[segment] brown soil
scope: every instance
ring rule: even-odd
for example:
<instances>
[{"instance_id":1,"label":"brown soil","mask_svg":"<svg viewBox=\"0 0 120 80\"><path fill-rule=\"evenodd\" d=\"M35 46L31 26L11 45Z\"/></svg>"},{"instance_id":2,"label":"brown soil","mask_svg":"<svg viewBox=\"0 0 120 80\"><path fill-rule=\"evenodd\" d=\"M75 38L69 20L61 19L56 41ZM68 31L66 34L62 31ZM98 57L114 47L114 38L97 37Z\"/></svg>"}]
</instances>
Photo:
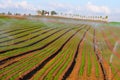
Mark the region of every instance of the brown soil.
<instances>
[{"instance_id":1,"label":"brown soil","mask_svg":"<svg viewBox=\"0 0 120 80\"><path fill-rule=\"evenodd\" d=\"M111 35L117 40L120 40L112 31L110 31Z\"/></svg>"},{"instance_id":2,"label":"brown soil","mask_svg":"<svg viewBox=\"0 0 120 80\"><path fill-rule=\"evenodd\" d=\"M106 79L106 75L104 67L102 61L102 56L98 50L99 50L97 43L96 29L94 29L94 34L93 32L94 35L93 40L94 48L94 52L96 56L97 60L97 61L99 64L99 79L107 80Z\"/></svg>"},{"instance_id":3,"label":"brown soil","mask_svg":"<svg viewBox=\"0 0 120 80\"><path fill-rule=\"evenodd\" d=\"M95 74L96 74L95 67L96 67L94 62L94 58L92 58L93 56L91 54L91 59L92 66L90 78L89 80L98 80ZM92 54L94 53L90 53Z\"/></svg>"},{"instance_id":4,"label":"brown soil","mask_svg":"<svg viewBox=\"0 0 120 80\"><path fill-rule=\"evenodd\" d=\"M106 42L108 47L111 51L112 52L113 52L113 54L115 54L120 60L120 54L118 52L114 51L114 53L113 51L113 47L108 39L106 34L102 31L103 36Z\"/></svg>"},{"instance_id":5,"label":"brown soil","mask_svg":"<svg viewBox=\"0 0 120 80\"><path fill-rule=\"evenodd\" d=\"M13 62L18 61L24 58L28 58L26 57L31 56L35 54L35 52L32 54L26 55L22 57L14 59L9 62L5 63L7 64L1 65L3 66L8 65ZM8 70L2 74L0 76L1 77L6 74L13 70L21 65L22 64L18 64L18 65L13 67L13 68ZM27 59L25 62L24 60L24 63L28 61ZM15 73L11 74L12 77L13 74ZM9 75L8 77L10 77ZM29 58L29 60L30 60L30 59ZM23 68L24 70L24 67ZM18 72L19 72L19 71L18 70Z\"/></svg>"},{"instance_id":6,"label":"brown soil","mask_svg":"<svg viewBox=\"0 0 120 80\"><path fill-rule=\"evenodd\" d=\"M53 67L61 60L64 55L63 53L61 56L61 58L60 58L51 66L47 69L43 75L41 75L39 79L41 80L45 79L44 78ZM53 78L55 76L60 69L65 63L67 59L69 56L70 55L67 55L66 60L62 62L62 63L59 67L59 69L58 67L54 73L53 74ZM50 60L47 64L50 64L54 59L54 58ZM31 79L31 80L34 79L34 75ZM66 46L63 47L66 48ZM69 42L70 42L70 41L69 40Z\"/></svg>"},{"instance_id":7,"label":"brown soil","mask_svg":"<svg viewBox=\"0 0 120 80\"><path fill-rule=\"evenodd\" d=\"M105 74L105 78L109 80L111 80L113 75L111 71L111 69L109 65L101 54L100 50L98 49L97 48L98 54L101 58L101 62L103 66Z\"/></svg>"},{"instance_id":8,"label":"brown soil","mask_svg":"<svg viewBox=\"0 0 120 80\"><path fill-rule=\"evenodd\" d=\"M79 78L79 71L81 63L79 62L81 62L81 58L83 46L84 40L86 37L87 31L90 29L87 29L86 33L85 31L83 37L82 38L80 44L79 42L79 47L77 56L75 65L71 73L68 78L68 80L79 80L80 76ZM86 57L86 59L87 59L87 58ZM86 73L85 74L86 76ZM60 79L61 79L61 78L60 77Z\"/></svg>"},{"instance_id":9,"label":"brown soil","mask_svg":"<svg viewBox=\"0 0 120 80\"><path fill-rule=\"evenodd\" d=\"M115 38L116 41L120 40L112 31L110 31L111 35ZM109 76L111 80L113 77L113 79L114 80L114 79L113 76L114 78L114 73L113 75L112 72L110 68L109 69L109 73L110 75ZM115 68L116 70L115 70L120 77L120 70L117 70L117 69L116 65ZM110 46L110 43L109 44Z\"/></svg>"},{"instance_id":10,"label":"brown soil","mask_svg":"<svg viewBox=\"0 0 120 80\"><path fill-rule=\"evenodd\" d=\"M51 66L39 77L39 80L43 80L44 78L48 73L59 61L62 57L60 58ZM53 57L53 59L49 61L46 65L51 63L54 59ZM40 72L38 71L30 80L33 80L35 75ZM55 50L55 52L56 52L56 51ZM63 55L63 54L62 53L62 55ZM40 69L40 71L41 71L41 70Z\"/></svg>"},{"instance_id":11,"label":"brown soil","mask_svg":"<svg viewBox=\"0 0 120 80\"><path fill-rule=\"evenodd\" d=\"M40 62L39 64L35 65L35 67L31 69L30 70L25 72L23 75L23 76L22 80L26 79L30 79L35 73L41 69L52 59L61 51L66 44L70 41L72 37L76 35L81 29L82 28L79 29L67 39L64 43L58 50L58 51L48 57ZM65 32L66 33L60 34L62 35L55 39L56 41L57 39L67 33L67 32L71 30L71 29ZM51 42L50 41L50 43L51 43Z\"/></svg>"},{"instance_id":12,"label":"brown soil","mask_svg":"<svg viewBox=\"0 0 120 80\"><path fill-rule=\"evenodd\" d=\"M28 19L24 16L16 15L0 15L0 17L5 18L9 18L22 19Z\"/></svg>"},{"instance_id":13,"label":"brown soil","mask_svg":"<svg viewBox=\"0 0 120 80\"><path fill-rule=\"evenodd\" d=\"M84 41L82 41L80 45L78 56L76 60L76 64L72 72L68 78L68 80L79 80L79 70L81 63L82 52L83 46Z\"/></svg>"},{"instance_id":14,"label":"brown soil","mask_svg":"<svg viewBox=\"0 0 120 80\"><path fill-rule=\"evenodd\" d=\"M111 69L109 65L103 57L102 56L102 61L104 68L104 69L106 73L106 78L109 80L111 80L113 75L111 71ZM102 54L100 52L99 50L99 54Z\"/></svg>"},{"instance_id":15,"label":"brown soil","mask_svg":"<svg viewBox=\"0 0 120 80\"><path fill-rule=\"evenodd\" d=\"M32 54L28 54L23 56L17 57L19 58L12 59L6 62L5 64L1 65L0 66L1 69L10 64L20 60L26 58L26 57L34 55L34 53Z\"/></svg>"},{"instance_id":16,"label":"brown soil","mask_svg":"<svg viewBox=\"0 0 120 80\"><path fill-rule=\"evenodd\" d=\"M83 75L82 75L80 80L88 80L90 78L87 76L87 72L88 62L88 58L87 53L88 55L87 51L83 54L85 54L85 63Z\"/></svg>"}]
</instances>

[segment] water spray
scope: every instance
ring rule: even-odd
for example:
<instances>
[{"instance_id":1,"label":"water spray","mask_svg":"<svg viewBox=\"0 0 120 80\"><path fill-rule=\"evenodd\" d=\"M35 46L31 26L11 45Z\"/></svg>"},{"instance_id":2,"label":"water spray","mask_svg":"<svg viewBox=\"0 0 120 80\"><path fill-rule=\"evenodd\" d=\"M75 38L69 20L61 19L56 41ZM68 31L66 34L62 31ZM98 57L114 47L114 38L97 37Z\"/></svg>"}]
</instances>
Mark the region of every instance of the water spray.
<instances>
[{"instance_id":1,"label":"water spray","mask_svg":"<svg viewBox=\"0 0 120 80\"><path fill-rule=\"evenodd\" d=\"M118 41L117 41L114 46L113 51L114 52L116 52L118 44L119 44ZM113 59L114 55L112 52L110 59L110 64L112 64Z\"/></svg>"}]
</instances>

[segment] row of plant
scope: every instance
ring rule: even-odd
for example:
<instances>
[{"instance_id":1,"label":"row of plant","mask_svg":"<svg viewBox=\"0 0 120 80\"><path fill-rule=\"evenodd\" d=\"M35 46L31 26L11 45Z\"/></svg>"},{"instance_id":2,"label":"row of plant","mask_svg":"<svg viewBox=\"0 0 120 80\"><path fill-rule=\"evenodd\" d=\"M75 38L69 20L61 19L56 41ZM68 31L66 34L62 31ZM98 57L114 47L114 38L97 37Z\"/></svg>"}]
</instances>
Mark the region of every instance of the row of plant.
<instances>
[{"instance_id":1,"label":"row of plant","mask_svg":"<svg viewBox=\"0 0 120 80\"><path fill-rule=\"evenodd\" d=\"M66 45L70 39L72 38L72 36L67 40L67 42L66 41L64 45ZM64 49L64 46L61 47L59 52L63 49ZM56 55L59 54L58 52L57 53L55 53ZM76 34L76 32L73 35ZM77 31L78 32L79 30ZM26 75L29 76L29 75ZM81 30L81 29L80 29ZM24 78L23 79L24 79Z\"/></svg>"},{"instance_id":2,"label":"row of plant","mask_svg":"<svg viewBox=\"0 0 120 80\"><path fill-rule=\"evenodd\" d=\"M4 42L7 43L8 46L6 47L6 45L4 45L4 43L3 43L3 46L1 45L3 50L5 46L5 49L7 49L7 47L9 47L9 44L13 44L13 46L18 46L18 44L21 44L21 43L27 42L29 40L30 41L30 40L33 40L38 37L40 36L47 33L47 32L52 32L53 29L47 29L45 30L44 29L37 32L36 33L30 33L27 36L20 35L24 37L21 37L19 36L19 37L17 37L17 39L14 38L11 40L6 42ZM13 43L11 43L13 41ZM26 35L26 34L25 35ZM20 38L19 37L20 37Z\"/></svg>"},{"instance_id":3,"label":"row of plant","mask_svg":"<svg viewBox=\"0 0 120 80\"><path fill-rule=\"evenodd\" d=\"M107 37L107 40L111 41L109 42L111 45L112 41L115 45L115 40L112 35L110 35L109 29L106 28L106 32L105 30L104 33L106 36L102 35L100 31L100 33L96 33L102 36L101 37L97 37L100 42L101 40L101 45L100 43L99 47L101 50L101 51L103 57L107 62L108 64L109 62L109 70L108 68L109 72L109 76L110 75L112 76L110 78L115 80L119 80L120 78L118 74L119 73L116 73L119 69L120 64L119 59L115 54L114 56L114 51L113 53L114 48L112 45L112 48L113 50L111 50L107 42L106 43L106 38L104 37ZM113 38L109 38L109 34L110 36Z\"/></svg>"},{"instance_id":4,"label":"row of plant","mask_svg":"<svg viewBox=\"0 0 120 80\"><path fill-rule=\"evenodd\" d=\"M83 35L84 31L81 31L73 37L64 47L55 58L50 61L49 62L49 63L45 65L45 67L41 69L38 73L34 75L33 79L35 80L44 79L46 80L47 79L57 80L61 78L59 77L65 74L62 72L65 72L66 68L70 66L69 65L72 61L73 60L73 56L74 56L77 49L77 46L80 40L81 40L81 36Z\"/></svg>"},{"instance_id":5,"label":"row of plant","mask_svg":"<svg viewBox=\"0 0 120 80\"><path fill-rule=\"evenodd\" d=\"M9 29L11 30L7 29L1 30L0 35L9 33L9 34L17 31L18 30L23 30L31 28L34 28L32 27L24 27L26 28L21 27L23 28L19 28Z\"/></svg>"},{"instance_id":6,"label":"row of plant","mask_svg":"<svg viewBox=\"0 0 120 80\"><path fill-rule=\"evenodd\" d=\"M36 26L41 27L48 27L41 21L37 21L26 19L17 19L5 18L1 18L0 21L1 22L3 23L0 27L2 30L12 30L18 28L19 29L26 28L30 27L28 28L32 27L31 28Z\"/></svg>"},{"instance_id":7,"label":"row of plant","mask_svg":"<svg viewBox=\"0 0 120 80\"><path fill-rule=\"evenodd\" d=\"M68 34L65 35L65 36L61 37L61 39L58 40L51 45L50 44L48 48L45 48L46 50L43 51L41 49L40 52L43 52L44 54L41 55L41 53L39 53L39 51L37 52L37 54L34 54L34 55L37 55L35 56L36 58L33 57L33 56L30 56L32 60L29 60L23 64L26 64L26 66L28 66L28 64L27 63L29 63L30 64L30 66L32 66L32 67L30 67L31 69L33 66L35 66L35 63L37 65L40 61L42 61L42 58L44 60L45 58L48 57L48 54L51 55L54 52L50 53L50 50L47 53L44 53L44 51L46 51L47 49L51 49L51 50L56 48L56 46L60 47L60 46L56 45L55 48L54 48L53 47L51 48L52 45L55 45L57 41L57 44L59 43L59 44L64 44L61 42L61 43L59 43L59 40L66 40L62 38L66 38L69 37L71 33L69 32L69 36L68 36ZM26 70L26 68L23 67L25 65L21 64L22 67ZM20 60L20 63L21 61L26 61L24 59ZM18 70L22 68L16 68ZM29 57L28 58L25 58L25 59L29 59ZM37 61L34 61L34 60L37 60ZM33 65L31 65L31 64L33 64ZM13 69L13 68L10 68ZM21 70L24 71L24 70ZM16 71L13 71L16 72ZM41 56L41 58L40 57ZM30 63L32 63L30 64ZM39 55L39 56L38 55ZM42 56L43 55L43 56ZM34 62L34 63L33 62ZM17 64L17 63L16 63ZM28 67L29 68L29 67ZM9 70L9 69L8 69ZM14 69L15 70L15 69ZM28 69L27 69L28 70ZM5 71L6 72L6 71Z\"/></svg>"},{"instance_id":8,"label":"row of plant","mask_svg":"<svg viewBox=\"0 0 120 80\"><path fill-rule=\"evenodd\" d=\"M105 30L103 30L104 35L102 36L105 37L107 40L108 38L108 43L110 43L110 46L113 47L114 47L116 42L115 38L110 34L112 33L110 33L108 28L105 28Z\"/></svg>"},{"instance_id":9,"label":"row of plant","mask_svg":"<svg viewBox=\"0 0 120 80\"><path fill-rule=\"evenodd\" d=\"M27 28L29 29L19 30L9 33L5 34L1 34L0 37L0 39L8 38L9 36L13 36L27 31L30 29L37 29L35 28Z\"/></svg>"},{"instance_id":10,"label":"row of plant","mask_svg":"<svg viewBox=\"0 0 120 80\"><path fill-rule=\"evenodd\" d=\"M13 45L12 47L8 46L4 48L4 46L0 52L2 53L3 52L4 53L4 50L6 53L7 51L11 51L11 49L13 49L14 48L14 50L18 48L29 47L30 45L33 45L34 43L39 42L41 41L41 36L43 40L43 37L46 37L47 36L47 34L51 34L51 33L54 33L50 30L50 33L48 33L49 31L47 32L47 34L43 34L41 35L41 34L33 34L34 36L32 38L29 38L30 40L25 41L25 42L17 45ZM57 29L54 29L55 32ZM32 36L32 34L31 35ZM59 28L58 28L59 29ZM64 29L64 28L63 29ZM57 32L56 32L57 33ZM46 36L45 35L46 35ZM2 51L3 50L3 51ZM6 51L5 50L6 50Z\"/></svg>"},{"instance_id":11,"label":"row of plant","mask_svg":"<svg viewBox=\"0 0 120 80\"><path fill-rule=\"evenodd\" d=\"M93 39L92 41L93 37L93 33L92 35L93 31L93 29L92 29L88 31L87 35L83 44L83 48L82 46L83 50L82 48L81 62L79 72L80 79L91 79L91 77L95 77L96 79L100 79L100 76L99 73L100 75L99 70L100 70L98 60L97 62L97 58L94 52L93 43ZM94 72L92 72L92 67L94 70ZM96 74L93 74L94 73Z\"/></svg>"},{"instance_id":12,"label":"row of plant","mask_svg":"<svg viewBox=\"0 0 120 80\"><path fill-rule=\"evenodd\" d=\"M25 31L27 32L21 33L19 34L14 36L10 36L0 40L1 45L5 43L8 43L13 40L14 41L16 41L18 39L24 38L23 39L27 37L28 35L33 34L34 34L43 30L44 32L44 28L39 28L37 29L32 29ZM46 28L46 30L47 30L47 29Z\"/></svg>"},{"instance_id":13,"label":"row of plant","mask_svg":"<svg viewBox=\"0 0 120 80\"><path fill-rule=\"evenodd\" d=\"M1 49L1 54L3 49L3 51L6 50L6 51L14 48L21 48L25 46L28 46L34 43L34 42L38 42L42 39L48 35L53 33L57 31L58 30L60 29L54 29L56 30L51 30L48 32L44 34L41 34L41 31L39 35L39 33L37 34L32 34L28 36L28 39L30 40L27 40L19 44L13 45L12 47L8 46L4 47Z\"/></svg>"},{"instance_id":14,"label":"row of plant","mask_svg":"<svg viewBox=\"0 0 120 80\"><path fill-rule=\"evenodd\" d=\"M22 44L22 46L25 46L30 44L30 46L24 47L23 48L18 48L14 50L12 50L7 52L5 54L0 54L1 56L5 56L5 57L13 56L27 51L34 50L34 49L40 48L40 47L44 46L46 44L54 40L54 39L60 36L60 34L63 34L66 33L66 31L68 31L68 29L67 30L63 30L63 31L58 32L58 33L54 34L53 35L45 39L46 40L40 41L41 39L43 39L45 36L49 35L49 33L46 34L44 34L32 40L27 41L26 44L24 43L24 44ZM33 43L38 42L36 44L33 44ZM13 47L11 47L11 49L14 48L14 46ZM52 32L51 32L52 33ZM32 44L32 45L31 45Z\"/></svg>"}]
</instances>

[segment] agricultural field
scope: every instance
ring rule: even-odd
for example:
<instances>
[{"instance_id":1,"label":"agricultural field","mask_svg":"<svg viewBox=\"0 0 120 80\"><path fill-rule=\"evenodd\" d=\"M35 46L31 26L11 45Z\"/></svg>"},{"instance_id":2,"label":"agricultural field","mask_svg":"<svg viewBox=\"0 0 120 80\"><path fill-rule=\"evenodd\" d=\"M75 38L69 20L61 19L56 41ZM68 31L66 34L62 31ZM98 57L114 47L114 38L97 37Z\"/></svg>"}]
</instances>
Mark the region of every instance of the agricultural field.
<instances>
[{"instance_id":1,"label":"agricultural field","mask_svg":"<svg viewBox=\"0 0 120 80\"><path fill-rule=\"evenodd\" d=\"M51 18L53 19L41 18L36 18L18 19L14 18L0 17L0 80L120 80L120 25L118 24L114 26L115 23L109 23L84 21L64 19L57 19Z\"/></svg>"}]
</instances>

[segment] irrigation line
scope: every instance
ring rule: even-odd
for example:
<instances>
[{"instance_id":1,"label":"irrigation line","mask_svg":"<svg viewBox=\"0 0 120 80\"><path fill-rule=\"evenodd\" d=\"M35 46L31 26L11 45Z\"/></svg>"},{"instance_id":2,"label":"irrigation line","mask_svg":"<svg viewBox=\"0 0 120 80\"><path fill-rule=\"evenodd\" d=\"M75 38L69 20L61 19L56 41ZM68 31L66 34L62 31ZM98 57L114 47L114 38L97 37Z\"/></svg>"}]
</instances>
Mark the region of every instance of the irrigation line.
<instances>
[{"instance_id":1,"label":"irrigation line","mask_svg":"<svg viewBox=\"0 0 120 80\"><path fill-rule=\"evenodd\" d=\"M103 75L104 79L104 80L108 80L106 75L106 71L105 70L100 56L97 51L96 36L96 30L94 28L94 36L93 40L94 46L94 51L98 60L99 63L102 70Z\"/></svg>"},{"instance_id":2,"label":"irrigation line","mask_svg":"<svg viewBox=\"0 0 120 80\"><path fill-rule=\"evenodd\" d=\"M62 80L66 80L68 78L72 71L76 63L76 59L79 52L78 53L80 46L81 42L84 41L87 31L91 28L89 27L85 32L82 37L82 38L79 42L78 47L77 45L77 50L76 50L74 58L72 62L72 63L68 69L65 73L62 79Z\"/></svg>"}]
</instances>

